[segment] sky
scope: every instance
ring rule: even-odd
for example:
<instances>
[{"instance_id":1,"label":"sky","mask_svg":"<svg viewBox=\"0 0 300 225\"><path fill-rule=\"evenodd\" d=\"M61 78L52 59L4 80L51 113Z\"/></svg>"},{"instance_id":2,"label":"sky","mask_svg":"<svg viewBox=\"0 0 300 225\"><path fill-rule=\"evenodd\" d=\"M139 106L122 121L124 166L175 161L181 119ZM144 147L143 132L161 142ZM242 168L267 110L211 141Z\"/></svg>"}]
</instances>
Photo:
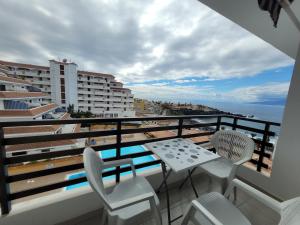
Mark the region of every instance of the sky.
<instances>
[{"instance_id":1,"label":"sky","mask_svg":"<svg viewBox=\"0 0 300 225\"><path fill-rule=\"evenodd\" d=\"M0 60L47 65L49 59L61 59L66 58L78 64L79 69L114 74L117 80L124 82L125 86L131 89L136 97L150 99L180 102L225 101L252 103L262 103L281 104L285 100L288 90L294 62L291 58L196 0L179 1L175 0L132 0L128 1L120 0L53 0L49 1L39 0L28 0L24 1L14 0L0 0Z\"/></svg>"}]
</instances>

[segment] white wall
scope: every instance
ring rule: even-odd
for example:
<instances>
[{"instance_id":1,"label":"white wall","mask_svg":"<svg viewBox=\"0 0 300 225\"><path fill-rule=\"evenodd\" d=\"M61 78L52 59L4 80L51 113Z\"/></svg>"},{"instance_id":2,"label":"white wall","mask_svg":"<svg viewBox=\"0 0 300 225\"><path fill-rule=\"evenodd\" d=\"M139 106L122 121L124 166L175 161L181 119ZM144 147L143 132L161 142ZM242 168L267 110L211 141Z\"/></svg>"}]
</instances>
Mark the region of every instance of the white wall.
<instances>
[{"instance_id":1,"label":"white wall","mask_svg":"<svg viewBox=\"0 0 300 225\"><path fill-rule=\"evenodd\" d=\"M289 90L282 123L280 135L277 143L275 156L273 162L271 177L270 178L263 176L263 175L245 168L241 168L238 172L239 176L244 178L263 189L269 193L283 200L298 196L300 196L300 180L299 176L300 172L300 130L300 77L300 49L298 52Z\"/></svg>"},{"instance_id":2,"label":"white wall","mask_svg":"<svg viewBox=\"0 0 300 225\"><path fill-rule=\"evenodd\" d=\"M51 101L57 104L57 105L61 105L61 95L60 78L60 71L59 64L54 61L50 60L50 70L51 94Z\"/></svg>"},{"instance_id":3,"label":"white wall","mask_svg":"<svg viewBox=\"0 0 300 225\"><path fill-rule=\"evenodd\" d=\"M2 100L0 100L0 110L4 110L4 101Z\"/></svg>"},{"instance_id":4,"label":"white wall","mask_svg":"<svg viewBox=\"0 0 300 225\"><path fill-rule=\"evenodd\" d=\"M73 63L71 63L65 65L65 91L66 103L66 107L73 104L74 106L74 110L77 111L78 109L78 98L77 75L77 65Z\"/></svg>"},{"instance_id":5,"label":"white wall","mask_svg":"<svg viewBox=\"0 0 300 225\"><path fill-rule=\"evenodd\" d=\"M277 146L273 167L271 179L272 189L274 189L274 193L278 194L284 198L288 198L298 196L300 196L300 180L299 176L300 172L300 131L299 133L300 125L300 57L300 51L299 49L290 86L283 120L282 123L280 136L278 141Z\"/></svg>"}]
</instances>

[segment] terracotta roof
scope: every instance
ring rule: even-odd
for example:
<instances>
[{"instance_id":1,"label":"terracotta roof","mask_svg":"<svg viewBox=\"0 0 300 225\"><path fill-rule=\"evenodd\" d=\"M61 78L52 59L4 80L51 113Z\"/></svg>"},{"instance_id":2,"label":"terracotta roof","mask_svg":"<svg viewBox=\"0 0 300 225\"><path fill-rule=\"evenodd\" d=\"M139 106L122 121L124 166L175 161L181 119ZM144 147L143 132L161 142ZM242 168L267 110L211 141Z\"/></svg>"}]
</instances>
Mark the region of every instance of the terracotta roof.
<instances>
[{"instance_id":1,"label":"terracotta roof","mask_svg":"<svg viewBox=\"0 0 300 225\"><path fill-rule=\"evenodd\" d=\"M18 98L34 98L43 97L47 96L47 94L40 92L24 92L8 91L0 91L0 98L13 98L11 99Z\"/></svg>"},{"instance_id":2,"label":"terracotta roof","mask_svg":"<svg viewBox=\"0 0 300 225\"><path fill-rule=\"evenodd\" d=\"M2 74L0 77L0 81L5 81L14 83L18 83L22 84L31 85L31 82L20 79L10 77L6 76L2 76Z\"/></svg>"},{"instance_id":3,"label":"terracotta roof","mask_svg":"<svg viewBox=\"0 0 300 225\"><path fill-rule=\"evenodd\" d=\"M1 65L0 63L0 68L3 69L8 70L8 67L4 65Z\"/></svg>"},{"instance_id":4,"label":"terracotta roof","mask_svg":"<svg viewBox=\"0 0 300 225\"><path fill-rule=\"evenodd\" d=\"M192 141L196 143L199 142L209 141L210 140L210 136L198 136L200 137L195 137L191 138ZM190 134L203 133L208 131L204 131L193 129L188 129L190 130L183 129L182 135L183 134Z\"/></svg>"},{"instance_id":5,"label":"terracotta roof","mask_svg":"<svg viewBox=\"0 0 300 225\"><path fill-rule=\"evenodd\" d=\"M51 125L33 126L26 126L12 127L8 127L4 128L4 133L5 135L14 134L34 133L47 132L54 132L60 128L62 126L59 124L57 125ZM70 115L69 113L65 113L61 118L58 119L63 120L70 119Z\"/></svg>"},{"instance_id":6,"label":"terracotta roof","mask_svg":"<svg viewBox=\"0 0 300 225\"><path fill-rule=\"evenodd\" d=\"M33 149L42 148L47 148L60 146L69 145L75 144L77 142L74 140L60 140L58 141L53 141L34 143L22 144L12 145L6 146L6 151L9 152L16 151Z\"/></svg>"},{"instance_id":7,"label":"terracotta roof","mask_svg":"<svg viewBox=\"0 0 300 225\"><path fill-rule=\"evenodd\" d=\"M33 108L29 110L0 110L0 117L33 117L49 111L54 109L57 108L57 105L53 103L51 104L50 104L34 108Z\"/></svg>"},{"instance_id":8,"label":"terracotta roof","mask_svg":"<svg viewBox=\"0 0 300 225\"><path fill-rule=\"evenodd\" d=\"M69 118L71 118L69 113L64 113L62 117L58 118L61 120L71 119Z\"/></svg>"},{"instance_id":9,"label":"terracotta roof","mask_svg":"<svg viewBox=\"0 0 300 225\"><path fill-rule=\"evenodd\" d=\"M46 142L32 143L22 144L12 145L6 146L6 151L9 152L25 150L54 147L67 145L71 145L76 144L76 140L70 139L66 140L50 141ZM36 132L52 132L57 130L62 125L55 125L51 126L49 125L45 125L43 126L36 126L18 127L4 128L4 132L5 134L9 134L9 132L13 132L18 131L18 133L23 133L27 131L27 133ZM70 115L69 113L66 113L60 118L61 120L70 119ZM74 128L73 132L80 132L80 128L81 124L76 124L75 128Z\"/></svg>"},{"instance_id":10,"label":"terracotta roof","mask_svg":"<svg viewBox=\"0 0 300 225\"><path fill-rule=\"evenodd\" d=\"M5 135L14 134L34 133L45 132L53 132L57 130L53 127L55 126L47 125L43 125L45 126L26 126L12 127L8 127L4 128L4 133Z\"/></svg>"},{"instance_id":11,"label":"terracotta roof","mask_svg":"<svg viewBox=\"0 0 300 225\"><path fill-rule=\"evenodd\" d=\"M76 133L80 132L81 124L76 124L75 128L74 128L73 132Z\"/></svg>"},{"instance_id":12,"label":"terracotta roof","mask_svg":"<svg viewBox=\"0 0 300 225\"><path fill-rule=\"evenodd\" d=\"M47 69L48 71L49 67L36 65L30 64L17 63L13 62L9 62L0 60L0 64L8 66L12 66L21 67L28 68L43 69Z\"/></svg>"},{"instance_id":13,"label":"terracotta roof","mask_svg":"<svg viewBox=\"0 0 300 225\"><path fill-rule=\"evenodd\" d=\"M78 70L78 71L77 73L81 75L90 75L103 77L107 77L114 78L114 76L110 74L106 74L93 72Z\"/></svg>"}]
</instances>

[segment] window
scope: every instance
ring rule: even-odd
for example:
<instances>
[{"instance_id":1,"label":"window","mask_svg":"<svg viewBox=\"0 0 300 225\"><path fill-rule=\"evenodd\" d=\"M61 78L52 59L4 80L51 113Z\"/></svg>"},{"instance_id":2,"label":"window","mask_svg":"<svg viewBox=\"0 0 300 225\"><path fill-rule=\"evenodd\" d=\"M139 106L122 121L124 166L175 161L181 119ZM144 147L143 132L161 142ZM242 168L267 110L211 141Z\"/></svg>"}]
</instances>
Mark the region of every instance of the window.
<instances>
[{"instance_id":1,"label":"window","mask_svg":"<svg viewBox=\"0 0 300 225\"><path fill-rule=\"evenodd\" d=\"M42 149L41 151L42 153L49 152L50 152L50 149Z\"/></svg>"},{"instance_id":2,"label":"window","mask_svg":"<svg viewBox=\"0 0 300 225\"><path fill-rule=\"evenodd\" d=\"M64 65L60 65L60 70L64 70Z\"/></svg>"},{"instance_id":3,"label":"window","mask_svg":"<svg viewBox=\"0 0 300 225\"><path fill-rule=\"evenodd\" d=\"M12 155L13 156L27 155L26 154L28 153L25 151L21 151L17 152L13 152Z\"/></svg>"}]
</instances>

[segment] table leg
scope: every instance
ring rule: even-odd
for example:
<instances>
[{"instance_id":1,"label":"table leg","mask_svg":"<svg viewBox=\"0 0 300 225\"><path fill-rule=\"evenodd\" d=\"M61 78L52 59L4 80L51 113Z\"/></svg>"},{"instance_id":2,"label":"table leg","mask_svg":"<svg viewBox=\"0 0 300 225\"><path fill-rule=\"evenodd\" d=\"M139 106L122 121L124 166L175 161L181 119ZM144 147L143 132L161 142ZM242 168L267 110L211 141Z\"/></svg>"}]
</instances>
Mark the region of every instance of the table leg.
<instances>
[{"instance_id":1,"label":"table leg","mask_svg":"<svg viewBox=\"0 0 300 225\"><path fill-rule=\"evenodd\" d=\"M169 176L170 175L172 170L169 170L161 183L159 187L156 191L156 193L160 193L161 188L164 186L165 179L166 180L167 180Z\"/></svg>"},{"instance_id":2,"label":"table leg","mask_svg":"<svg viewBox=\"0 0 300 225\"><path fill-rule=\"evenodd\" d=\"M199 197L193 182L192 178L191 174L192 176L192 174L191 170L188 170L188 176L190 180L192 188L193 188L195 195L197 198Z\"/></svg>"},{"instance_id":3,"label":"table leg","mask_svg":"<svg viewBox=\"0 0 300 225\"><path fill-rule=\"evenodd\" d=\"M164 162L161 162L163 174L163 179L164 185L166 189L167 205L168 220L168 224L171 225L171 220L170 209L170 205L169 192L167 182L167 171L166 166Z\"/></svg>"},{"instance_id":4,"label":"table leg","mask_svg":"<svg viewBox=\"0 0 300 225\"><path fill-rule=\"evenodd\" d=\"M184 185L187 181L189 178L189 177L188 175L180 185L179 188L180 191L182 189ZM193 174L193 173L196 169L198 167L194 167L191 171L191 174Z\"/></svg>"}]
</instances>

